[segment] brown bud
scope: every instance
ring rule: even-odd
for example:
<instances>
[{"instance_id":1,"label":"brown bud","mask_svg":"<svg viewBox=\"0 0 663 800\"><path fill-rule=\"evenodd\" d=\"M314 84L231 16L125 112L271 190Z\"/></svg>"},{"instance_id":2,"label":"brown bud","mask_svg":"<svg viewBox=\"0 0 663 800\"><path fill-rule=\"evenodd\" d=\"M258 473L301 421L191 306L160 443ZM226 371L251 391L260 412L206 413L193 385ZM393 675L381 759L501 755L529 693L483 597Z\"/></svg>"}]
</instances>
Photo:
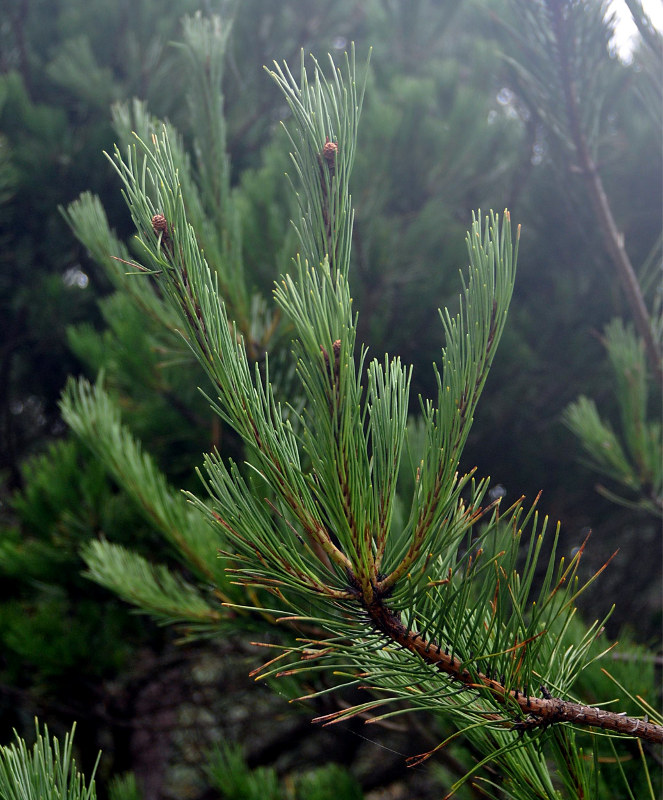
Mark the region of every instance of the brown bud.
<instances>
[{"instance_id":1,"label":"brown bud","mask_svg":"<svg viewBox=\"0 0 663 800\"><path fill-rule=\"evenodd\" d=\"M320 349L323 355L325 366L333 382L337 381L339 374L340 357L341 347L341 340L338 339L333 342L332 349L333 347L333 361L331 364L329 355L324 347L320 344Z\"/></svg>"},{"instance_id":2,"label":"brown bud","mask_svg":"<svg viewBox=\"0 0 663 800\"><path fill-rule=\"evenodd\" d=\"M335 382L337 382L339 377L340 369L341 340L337 338L333 343L334 362L333 373L333 377Z\"/></svg>"},{"instance_id":3,"label":"brown bud","mask_svg":"<svg viewBox=\"0 0 663 800\"><path fill-rule=\"evenodd\" d=\"M157 214L152 217L152 226L154 231L157 235L161 233L164 239L168 238L169 234L169 227L166 218L163 214Z\"/></svg>"},{"instance_id":4,"label":"brown bud","mask_svg":"<svg viewBox=\"0 0 663 800\"><path fill-rule=\"evenodd\" d=\"M320 154L322 159L326 164L331 175L335 175L336 163L336 158L338 150L338 145L334 142L330 141L329 137L326 137L326 141Z\"/></svg>"}]
</instances>

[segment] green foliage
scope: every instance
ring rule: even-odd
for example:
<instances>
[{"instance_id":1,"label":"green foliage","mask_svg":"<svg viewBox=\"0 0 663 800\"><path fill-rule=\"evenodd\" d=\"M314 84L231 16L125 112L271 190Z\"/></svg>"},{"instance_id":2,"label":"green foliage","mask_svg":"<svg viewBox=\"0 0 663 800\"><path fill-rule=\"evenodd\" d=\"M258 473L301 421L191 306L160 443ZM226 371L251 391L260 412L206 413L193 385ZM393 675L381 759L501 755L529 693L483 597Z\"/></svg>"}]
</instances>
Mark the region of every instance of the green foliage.
<instances>
[{"instance_id":1,"label":"green foliage","mask_svg":"<svg viewBox=\"0 0 663 800\"><path fill-rule=\"evenodd\" d=\"M647 224L653 212L660 215L660 194L649 181L648 170L660 171L660 125L651 125L651 98L660 90L651 70L662 69L660 37L649 28L630 65L623 64L613 51L614 17L606 12L605 4L549 0L534 4L511 0L508 11L496 24L507 69L505 78L513 93L512 106L536 131L539 160L550 164L545 180L560 187L554 196L530 204L534 214L544 213L546 220L534 221L538 231L547 226L552 234L547 244L539 235L541 249L533 259L538 271L530 288L549 304L555 292L559 297L560 309L551 328L543 314L534 315L529 339L538 357L538 369L549 374L559 416L578 391L599 398L609 392L609 377L596 369L601 360L588 340L585 348L573 348L581 330L588 334L605 326L614 315L629 313L644 344L649 369L657 385L661 380L660 325L660 300L656 296L661 247L659 232ZM572 366L576 390L569 397L559 376L566 369L560 359ZM647 153L645 171L626 156L636 150ZM585 423L598 431L590 406L582 401ZM523 394L524 386L520 390L537 417L537 393ZM643 503L652 507L651 487L645 488ZM637 18L646 29L641 7ZM575 243L568 233L577 227ZM624 291L616 292L616 277ZM554 276L554 287L549 284L548 275ZM560 250L560 229L565 232ZM531 430L533 419L522 427Z\"/></svg>"},{"instance_id":2,"label":"green foliage","mask_svg":"<svg viewBox=\"0 0 663 800\"><path fill-rule=\"evenodd\" d=\"M245 762L240 748L227 746L212 754L208 768L208 773L213 785L221 794L224 800L239 800L243 798L250 800L280 800L281 794L278 778L275 770L267 768L259 768L253 771L248 769Z\"/></svg>"},{"instance_id":3,"label":"green foliage","mask_svg":"<svg viewBox=\"0 0 663 800\"><path fill-rule=\"evenodd\" d=\"M106 272L115 291L98 304L106 331L89 322L69 329L67 338L74 352L93 376L103 370L108 393L90 390L85 407L88 413L96 401L100 416L90 434L93 449L120 448L115 470L101 463L73 440L53 447L37 462L25 464L21 474L26 489L14 497L12 524L0 532L0 573L3 579L0 631L3 647L3 681L25 691L27 705L36 694L47 707L62 692L67 699L57 702L75 716L95 706L88 696L100 690L97 681L126 667L137 641L158 647L162 638L118 612L118 606L83 576L79 549L86 543L105 549L103 562L123 566L124 547L132 547L134 595L170 620L187 618L189 636L220 629L230 615L219 615L219 602L230 598L219 589L227 580L215 555L217 543L205 520L170 488L164 470L182 486L195 479L192 468L201 450L220 440L220 432L198 390L201 372L176 329L176 317L149 283L126 275L130 252L115 233L98 197L88 191L68 207L64 215L85 249ZM189 119L199 138L193 141L196 163L172 127L182 184L207 253L228 268L223 286L228 297L235 288L233 313L243 317L258 359L278 323L266 315L242 275L239 262L238 212L230 191L230 174L223 143L215 178L200 160L210 138L223 138L219 68L224 56L227 27L197 18L186 23L184 44L170 56L202 99ZM159 126L142 102L115 106L113 117L119 139L131 138L134 127L147 135ZM56 275L46 277L51 292L41 297L51 315L72 300L62 298L62 280ZM33 109L26 98L21 100L30 112L49 129L57 128L46 121L47 110ZM172 564L173 555L190 559L186 579ZM136 433L149 440L152 458L142 459ZM131 415L133 434L119 425L119 408ZM13 92L20 100L26 91L16 77ZM49 328L49 315L35 309L44 329ZM188 590L183 612L174 601ZM169 86L169 93L179 91L179 78ZM6 109L16 100L8 88ZM158 537L163 533L169 541L167 551ZM225 436L224 447L233 448L232 437ZM111 87L112 96L121 97L123 92ZM208 56L216 66L207 72ZM1 419L12 420L8 410Z\"/></svg>"},{"instance_id":4,"label":"green foliage","mask_svg":"<svg viewBox=\"0 0 663 800\"><path fill-rule=\"evenodd\" d=\"M197 588L190 581L137 557L133 563L125 550L108 541L96 541L85 550L90 573L99 582L119 592L121 596L149 610L162 621L188 621L188 635L222 629L229 617L218 610L218 600L237 600L238 592L228 581L221 562L212 557L218 547L217 537L202 515L169 487L168 481L153 459L142 452L140 442L120 421L119 403L99 384L93 388L85 380L76 385L71 381L60 405L66 422L85 440L140 509L146 521L162 533L199 584ZM168 450L158 454L176 476L179 460L189 469L194 457L187 459L182 450L195 447L196 439L172 414L182 414L204 431L209 426L197 387L199 373L181 336L177 317L158 289L134 273L137 267L111 230L98 198L86 193L62 212L76 234L108 272L118 291L101 303L109 328L102 336L89 328L75 329L69 337L75 349L92 366L103 365L114 394L131 399L133 429L150 439L168 437ZM241 244L237 223L240 205L229 190L229 166L226 152L217 153L218 184L209 184L210 169L203 156L214 140L216 149L225 142L225 121L221 113L220 80L228 30L226 23L198 18L185 22L183 51L191 74L195 136L193 149L199 162L195 170L179 134L167 124L169 156L188 213L196 223L196 243L215 266L215 276L247 342L252 359L260 359L273 338L278 341L279 317L266 311L259 295L251 295L238 262ZM143 103L115 108L115 124L120 138L135 141L135 129L148 139L160 128ZM150 202L149 228L159 206L158 192ZM163 234L166 247L178 230L173 226ZM186 433L186 443L171 439L171 431Z\"/></svg>"},{"instance_id":5,"label":"green foliage","mask_svg":"<svg viewBox=\"0 0 663 800\"><path fill-rule=\"evenodd\" d=\"M103 279L92 289L93 280L101 276L89 273L83 250L77 247L61 223L56 208L85 187L104 192L109 174L99 167L98 153L111 139L107 104L135 93L152 100L162 114L172 110L180 92L179 75L166 44L179 29L179 15L196 5L185 2L167 10L148 0L132 5L131 25L126 25L127 4L54 1L45 14L40 4L25 3L7 12L0 36L0 128L2 132L3 204L0 216L0 336L3 342L0 395L3 404L0 419L0 480L4 495L21 485L20 462L58 432L57 399L67 375L78 367L66 344L66 326L85 320L96 323L95 294L106 287ZM106 205L112 217L118 213L118 203Z\"/></svg>"},{"instance_id":6,"label":"green foliage","mask_svg":"<svg viewBox=\"0 0 663 800\"><path fill-rule=\"evenodd\" d=\"M125 626L125 616L118 605L100 603L100 596L79 576L83 566L78 549L101 528L124 542L131 537L122 533L135 517L135 511L111 489L101 464L89 464L83 471L84 455L79 444L71 440L52 445L47 452L25 464L26 491L15 496L12 504L21 528L4 529L0 544L0 572L3 588L0 610L0 633L3 643L3 666L6 680L23 687L29 680L43 692L55 686L63 688L72 681L79 682L80 665L85 663L85 672L91 678L115 671L125 663L137 631L135 625Z\"/></svg>"},{"instance_id":7,"label":"green foliage","mask_svg":"<svg viewBox=\"0 0 663 800\"><path fill-rule=\"evenodd\" d=\"M275 769L263 767L251 769L247 766L241 747L237 745L222 745L210 754L206 769L211 791L217 790L220 800L362 800L364 795L359 784L348 771L333 763L280 779ZM25 741L16 735L15 743L0 747L0 796L5 800L96 800L95 782L96 764L88 781L77 769L72 753L75 724L62 745L57 738L51 738L45 726L42 734L36 721L36 742L30 752ZM108 800L142 800L143 796L134 773L112 777L108 785Z\"/></svg>"},{"instance_id":8,"label":"green foliage","mask_svg":"<svg viewBox=\"0 0 663 800\"><path fill-rule=\"evenodd\" d=\"M57 479L25 470L27 490L16 525L2 533L3 590L19 593L1 612L12 664L39 660L39 636L49 643L43 674L57 675L58 657L73 674L82 648L70 637L94 635L98 592L79 576L80 560L71 554L82 544L95 579L162 620L178 621L188 635L233 628L219 600L292 614L283 595L270 600L232 585L215 550L230 549L227 530L212 527L170 487L195 485L191 470L201 451L219 446L218 462L240 478L248 497L270 498L260 519L282 537L271 549L284 565L283 540L303 549L297 566L324 587L330 577L319 566L319 542L303 548L290 525L309 543L291 503L269 488L269 456L231 432L232 417L214 421L197 389L204 373L182 336L176 309L144 275L130 275L134 255L150 269L164 267L111 231L119 217L95 153L109 143L105 104L134 90L149 103L120 103L113 112L115 132L124 159L135 130L146 145L162 134L161 116L168 112L167 139L180 182L186 219L195 232L178 231L207 261L246 350L249 380L260 395L253 406L292 426L292 449L313 509L307 518L340 531L344 546L352 542L347 508L332 465L325 458L325 436L339 436L331 450L357 491L350 496L352 520L394 536L381 561L394 572L411 557L423 576L393 578L395 599L429 625L425 577L440 565L423 565L426 548L411 553L419 463L441 444L451 451L445 478L462 471L437 508L438 536L456 576L448 591L430 589L455 622L449 639L482 623L464 616L464 598L486 602L481 580L499 564L509 573L508 588L526 598L507 556L488 555L466 583L458 577L482 542L526 540L485 517L463 536L465 521L455 502L462 497L468 520L489 487L463 478L464 463L491 470L510 487L561 489L552 504L568 510L568 485L579 485L552 421L578 391L606 394L595 351L578 344L579 332L620 313L612 280L605 280L601 242L575 172L557 175L558 152L570 153L563 104L531 102L532 76L543 75L542 89L555 90L549 40L527 52L541 62L534 70L500 72L486 22L473 5L446 3L280 3L251 0L238 5L234 28L197 18L184 23L185 41L166 58L176 19L147 0L132 5L132 26L114 38L121 16L113 5L66 3L28 37L37 84L5 75L0 91L7 193L15 203L0 210L9 238L1 287L11 299L5 319L9 354L27 313L28 341L10 373L22 385L22 414L1 416L29 435L53 424L55 409L26 401L49 387L53 397L73 364L63 347L65 323L84 318L66 337L90 376L104 370L104 385L71 384L67 392L68 413L113 478L107 481L80 448L65 471L72 484L85 474L84 501ZM435 308L454 295L452 269L465 259L461 235L471 207L516 207L528 233L517 305L477 425L445 426L440 393L448 381L428 368L438 348ZM607 34L593 3L588 3L587 17L579 21L577 74L589 136L631 250L657 259L650 232L661 227L656 165L660 159L656 46L647 63L643 45L632 70L607 57ZM335 82L315 73L306 96L284 70L280 78L295 105L291 144L306 151L291 174L300 198L281 198L285 151L271 130L283 103L255 67L272 59L323 38L325 49L357 33L378 44L367 86L364 121L351 189L357 204L351 294L363 314L357 331L348 286L337 284L331 235L337 230L320 215L326 197L338 202L339 254L349 249L350 197L319 160L321 145L346 123L333 115L346 102L341 91L314 122L321 138L300 140L306 109ZM67 222L115 289L94 312L91 294L63 285L61 265L87 264L48 215L67 191L90 185L104 197L83 196L66 210ZM656 472L654 444L646 458L636 454L620 431L621 472L649 492ZM342 332L340 359L338 401L356 409L341 426L324 414L338 331ZM509 614L506 602L494 616L497 642L534 631L537 616ZM273 312L264 299L277 267L285 273L299 234L306 259L278 289L280 308ZM528 770L547 774L544 759L518 749L504 768L517 783ZM406 412L418 409L409 389L437 399L425 408L424 421L402 432ZM401 356L370 363L363 350L353 359L354 338ZM522 646L536 671L545 660L550 639ZM94 651L127 653L118 625ZM227 124L222 113L223 58L229 47L231 70L224 88L230 112ZM303 389L286 362L294 330ZM479 727L480 752L505 743ZM316 307L301 288L327 291L328 306ZM340 297L346 312L341 329L328 322ZM569 633L566 640L584 657L584 631ZM526 16L514 29L520 40L536 9L524 3ZM521 52L499 31L498 47L517 58ZM470 387L483 371L466 372L471 356L458 367ZM582 680L575 696L606 697ZM495 644L485 663L511 663ZM346 137L334 158L355 159ZM49 496L53 507L37 524L31 521ZM151 238L151 219L143 215L138 235ZM576 489L583 520L595 513ZM263 466L259 475L243 467L245 455ZM232 332L221 342L233 353L241 349ZM43 280L34 266L49 263L56 272ZM351 448L359 434L371 457ZM62 459L55 451L47 455L56 474ZM344 568L335 568L335 587L343 588ZM366 551L353 556L352 567L365 565ZM66 634L60 653L50 632ZM18 58L14 41L0 60ZM434 460L422 474L424 483L436 473ZM163 211L156 192L148 191L154 210ZM552 600L538 621L555 617ZM309 314L315 318L315 335L307 340ZM656 268L649 270L648 285L656 289ZM504 3L493 3L497 18L504 18ZM239 627L256 623L242 611ZM329 249L332 265L317 269ZM313 600L304 615L322 613ZM58 370L47 367L55 347ZM101 531L108 538L84 545Z\"/></svg>"},{"instance_id":9,"label":"green foliage","mask_svg":"<svg viewBox=\"0 0 663 800\"><path fill-rule=\"evenodd\" d=\"M357 781L345 770L334 764L329 764L314 770L306 772L297 778L295 797L302 800L308 799L313 800L327 800L333 798L342 798L346 800L362 800L364 795Z\"/></svg>"},{"instance_id":10,"label":"green foliage","mask_svg":"<svg viewBox=\"0 0 663 800\"><path fill-rule=\"evenodd\" d=\"M643 278L642 288L656 339L661 316L654 312L656 288L660 283L660 226L661 194L651 175L661 173L661 125L653 122L651 106L654 93L660 94L660 81L652 81L654 71L660 71L660 47L637 47L632 63L624 64L607 44L613 36L610 16L603 20L598 3L544 2L538 3L493 3L492 31L495 45L502 54L498 94L503 113L520 122L522 162L510 175L514 197L508 204L527 232L511 322L488 389L485 405L467 447L468 464L479 464L510 491L531 493L543 490L548 506L557 508L564 523L562 546L568 550L579 544L577 532L585 526L601 533L605 556L623 546L623 512L588 492L587 472L568 462L574 439L559 424L564 408L580 394L594 397L602 409L612 394L612 379L596 335L614 316L629 316L614 264L614 245L597 215L597 204L588 187L590 175L571 142L568 87L576 93L581 131L603 190L622 249ZM565 44L558 44L552 7L559 9L565 23ZM623 568L635 579L629 568L638 559L621 549ZM637 528L647 524L641 515L630 513L629 524ZM621 625L628 620L625 604L616 611ZM565 81L560 50L569 50ZM601 613L597 594L592 604L592 615Z\"/></svg>"},{"instance_id":11,"label":"green foliage","mask_svg":"<svg viewBox=\"0 0 663 800\"><path fill-rule=\"evenodd\" d=\"M125 775L114 777L109 784L108 791L109 800L142 800L143 796L139 789L135 776L131 772Z\"/></svg>"},{"instance_id":12,"label":"green foliage","mask_svg":"<svg viewBox=\"0 0 663 800\"><path fill-rule=\"evenodd\" d=\"M211 753L206 769L211 789L217 791L220 800L362 800L363 796L360 786L348 771L335 764L330 764L280 780L275 770L271 768L248 769L241 747L234 745L223 745ZM16 742L7 746L0 746L0 796L5 800L96 800L95 779L96 765L89 780L77 771L72 755L73 739L76 725L65 737L63 744L51 738L46 726L42 734L36 722L36 742L30 752L24 740L16 735ZM111 778L108 787L108 800L142 800L143 795L133 773Z\"/></svg>"},{"instance_id":13,"label":"green foliage","mask_svg":"<svg viewBox=\"0 0 663 800\"><path fill-rule=\"evenodd\" d=\"M224 800L362 800L363 796L360 786L350 773L335 764L331 764L280 780L275 770L271 768L259 768L251 770L247 767L240 746L224 745L211 755L207 770L213 786Z\"/></svg>"},{"instance_id":14,"label":"green foliage","mask_svg":"<svg viewBox=\"0 0 663 800\"><path fill-rule=\"evenodd\" d=\"M621 438L617 436L609 422L602 419L593 400L583 396L567 407L564 417L566 424L578 437L587 456L589 465L627 490L630 497L619 496L605 487L598 487L601 493L621 504L637 506L659 516L663 510L663 450L660 421L647 419L648 387L645 352L643 346L631 327L625 327L621 319L615 319L605 328L604 342L614 374L614 389L620 412Z\"/></svg>"},{"instance_id":15,"label":"green foliage","mask_svg":"<svg viewBox=\"0 0 663 800\"><path fill-rule=\"evenodd\" d=\"M77 771L75 762L72 758L73 738L75 727L65 737L62 746L58 739L52 739L46 727L42 733L36 724L36 741L30 752L25 742L16 735L16 742L6 746L0 746L0 796L5 800L95 800L96 796L94 777L95 768L87 784L84 776Z\"/></svg>"},{"instance_id":16,"label":"green foliage","mask_svg":"<svg viewBox=\"0 0 663 800\"><path fill-rule=\"evenodd\" d=\"M189 558L197 576L205 580L223 581L222 571L209 562L209 553L213 551L214 541L205 523L189 506L181 494L175 492L168 486L162 473L156 468L152 459L143 452L128 430L121 425L117 408L100 386L93 388L82 379L78 384L70 381L62 402L63 414L68 423L78 434L92 445L102 461L152 523L156 523L179 552Z\"/></svg>"}]
</instances>

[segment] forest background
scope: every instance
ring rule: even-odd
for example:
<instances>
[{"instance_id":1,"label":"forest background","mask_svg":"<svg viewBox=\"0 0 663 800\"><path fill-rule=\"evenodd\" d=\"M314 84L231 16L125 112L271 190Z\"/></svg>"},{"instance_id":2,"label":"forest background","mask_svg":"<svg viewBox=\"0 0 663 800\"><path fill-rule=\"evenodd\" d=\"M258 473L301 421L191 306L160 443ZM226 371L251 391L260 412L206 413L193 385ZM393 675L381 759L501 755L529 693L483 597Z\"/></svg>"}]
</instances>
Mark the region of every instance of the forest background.
<instances>
[{"instance_id":1,"label":"forest background","mask_svg":"<svg viewBox=\"0 0 663 800\"><path fill-rule=\"evenodd\" d=\"M528 105L508 58L516 19L513 2L477 2L338 2L245 0L239 3L79 2L10 2L0 25L0 602L0 737L7 742L12 728L28 733L36 713L58 731L78 719L85 765L104 747L107 772L136 768L141 735L154 723L155 696L180 679L206 659L205 646L176 647L175 634L129 614L126 605L82 576L81 546L101 534L157 560L174 561L148 521L63 424L57 404L68 374L105 375L106 386L119 398L135 433L175 487L195 488L200 454L221 443L232 453L233 439L223 432L195 388L203 381L175 380L143 334L143 321L119 297L108 276L74 237L59 210L87 189L99 195L117 237L128 240L132 230L113 171L101 154L117 141L123 104L140 97L155 116L168 118L190 144L193 137L181 48L183 14L233 13L223 84L227 148L241 235L241 258L251 286L268 298L273 281L296 252L283 173L288 170L288 147L279 125L287 110L261 68L275 59L297 64L299 51L341 53L354 41L360 54L374 47L352 186L356 217L352 279L363 339L375 355L386 351L414 364L414 394L430 395L435 381L429 366L439 348L437 308L456 303L458 269L464 262L464 234L472 208L508 208L522 227L519 271L510 320L461 465L492 476L494 496L542 495L541 508L562 526L561 550L571 555L592 531L585 567L588 575L620 550L597 589L583 600L583 613L592 620L618 599L610 630L660 651L661 520L636 505L620 506L595 490L596 474L582 462L581 446L562 422L564 409L581 394L589 395L619 429L614 379L600 336L612 317L631 318L581 178L560 155L536 109ZM598 161L609 202L633 264L646 266L661 260L661 108L643 111L639 50L628 63L616 57L608 23L589 32L606 48L606 68L594 75L593 93L600 99Z\"/></svg>"}]
</instances>

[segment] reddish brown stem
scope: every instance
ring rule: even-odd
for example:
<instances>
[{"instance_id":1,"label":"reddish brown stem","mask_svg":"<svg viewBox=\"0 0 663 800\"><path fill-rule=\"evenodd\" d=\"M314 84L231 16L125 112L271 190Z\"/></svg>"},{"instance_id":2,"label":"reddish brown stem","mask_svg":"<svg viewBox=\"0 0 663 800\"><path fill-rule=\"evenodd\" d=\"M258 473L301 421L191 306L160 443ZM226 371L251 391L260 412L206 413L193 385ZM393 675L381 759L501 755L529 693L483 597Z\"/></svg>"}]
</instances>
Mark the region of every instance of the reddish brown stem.
<instances>
[{"instance_id":1,"label":"reddish brown stem","mask_svg":"<svg viewBox=\"0 0 663 800\"><path fill-rule=\"evenodd\" d=\"M446 653L439 644L427 640L416 631L407 629L394 612L378 600L365 607L375 627L395 642L452 677L456 681L472 689L487 689L498 703L514 709L518 705L528 719L512 723L515 730L521 730L563 722L585 727L594 727L636 737L654 743L663 743L663 727L644 720L550 696L536 697L518 690L507 690L502 683L484 674L468 670L457 656Z\"/></svg>"}]
</instances>

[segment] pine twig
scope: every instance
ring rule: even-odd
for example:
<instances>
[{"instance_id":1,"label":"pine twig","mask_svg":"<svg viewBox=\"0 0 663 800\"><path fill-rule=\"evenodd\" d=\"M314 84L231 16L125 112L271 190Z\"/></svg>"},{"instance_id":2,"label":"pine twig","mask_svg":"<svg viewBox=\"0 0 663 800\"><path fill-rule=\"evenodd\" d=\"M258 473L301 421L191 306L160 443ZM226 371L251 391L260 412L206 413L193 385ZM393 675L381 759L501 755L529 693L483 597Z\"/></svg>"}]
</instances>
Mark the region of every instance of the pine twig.
<instances>
[{"instance_id":1,"label":"pine twig","mask_svg":"<svg viewBox=\"0 0 663 800\"><path fill-rule=\"evenodd\" d=\"M663 384L663 356L653 334L649 315L636 274L625 247L623 234L619 232L597 167L591 155L580 123L579 104L569 65L568 37L563 18L562 0L547 0L552 16L555 37L558 45L559 65L569 126L581 173L583 177L609 254L615 266L632 312L637 329L644 342L649 362L659 384Z\"/></svg>"},{"instance_id":2,"label":"pine twig","mask_svg":"<svg viewBox=\"0 0 663 800\"><path fill-rule=\"evenodd\" d=\"M456 681L472 689L487 689L498 702L507 707L518 707L527 718L513 723L512 728L522 732L556 723L565 722L584 727L592 727L628 735L654 743L663 743L663 727L641 719L551 696L545 688L541 687L542 697L532 696L528 690L508 689L501 683L482 673L472 672L464 667L460 659L444 650L441 645L433 641L428 641L419 633L404 626L398 615L378 599L364 606L374 626L400 646L419 656L422 660L449 675Z\"/></svg>"}]
</instances>

